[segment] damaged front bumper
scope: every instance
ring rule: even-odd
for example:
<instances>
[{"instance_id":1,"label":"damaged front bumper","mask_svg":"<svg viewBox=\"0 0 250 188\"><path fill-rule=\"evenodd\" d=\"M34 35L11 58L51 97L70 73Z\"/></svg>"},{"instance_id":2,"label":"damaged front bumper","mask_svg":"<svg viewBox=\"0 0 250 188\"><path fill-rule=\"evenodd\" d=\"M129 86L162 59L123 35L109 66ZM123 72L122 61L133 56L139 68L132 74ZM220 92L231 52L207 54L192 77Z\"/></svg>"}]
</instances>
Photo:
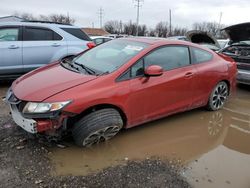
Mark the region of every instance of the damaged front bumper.
<instances>
[{"instance_id":1,"label":"damaged front bumper","mask_svg":"<svg viewBox=\"0 0 250 188\"><path fill-rule=\"evenodd\" d=\"M24 118L18 110L16 106L10 104L10 108L12 117L15 123L26 131L30 133L34 133L33 134L38 132L37 127L37 123L36 121L32 119L28 119Z\"/></svg>"},{"instance_id":2,"label":"damaged front bumper","mask_svg":"<svg viewBox=\"0 0 250 188\"><path fill-rule=\"evenodd\" d=\"M27 102L22 101L15 97L15 96L11 90L10 88L5 97L3 100L4 101L9 105L12 117L15 123L26 131L33 134L40 133L47 133L49 134L54 133L61 127L65 127L66 130L66 124L67 118L68 116L58 112L59 113L50 114L46 119L43 113L41 116L40 116L36 114L34 116L26 117L22 112L23 107L24 107Z\"/></svg>"}]
</instances>

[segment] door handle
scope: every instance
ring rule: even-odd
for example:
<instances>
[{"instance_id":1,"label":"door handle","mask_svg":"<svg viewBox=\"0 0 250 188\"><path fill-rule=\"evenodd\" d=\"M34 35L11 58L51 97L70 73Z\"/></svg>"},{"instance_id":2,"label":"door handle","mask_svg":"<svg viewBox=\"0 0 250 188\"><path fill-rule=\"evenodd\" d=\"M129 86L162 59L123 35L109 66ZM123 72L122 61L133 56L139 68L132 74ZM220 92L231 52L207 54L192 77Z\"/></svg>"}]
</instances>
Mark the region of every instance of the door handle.
<instances>
[{"instance_id":1,"label":"door handle","mask_svg":"<svg viewBox=\"0 0 250 188\"><path fill-rule=\"evenodd\" d=\"M188 78L193 76L195 74L192 72L188 72L185 74L185 78L186 76Z\"/></svg>"},{"instance_id":2,"label":"door handle","mask_svg":"<svg viewBox=\"0 0 250 188\"><path fill-rule=\"evenodd\" d=\"M57 47L61 46L61 45L57 43L53 43L52 45L53 47Z\"/></svg>"},{"instance_id":3,"label":"door handle","mask_svg":"<svg viewBox=\"0 0 250 188\"><path fill-rule=\"evenodd\" d=\"M16 45L11 45L7 48L12 49L18 49L20 47Z\"/></svg>"}]
</instances>

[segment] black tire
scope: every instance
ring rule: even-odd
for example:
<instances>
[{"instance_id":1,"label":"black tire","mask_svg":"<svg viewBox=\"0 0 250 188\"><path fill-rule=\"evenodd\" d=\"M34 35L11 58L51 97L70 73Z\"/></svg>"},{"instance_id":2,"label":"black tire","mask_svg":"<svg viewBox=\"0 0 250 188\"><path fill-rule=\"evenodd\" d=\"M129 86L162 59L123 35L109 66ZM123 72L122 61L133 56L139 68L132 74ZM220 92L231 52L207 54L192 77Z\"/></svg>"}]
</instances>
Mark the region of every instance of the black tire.
<instances>
[{"instance_id":1,"label":"black tire","mask_svg":"<svg viewBox=\"0 0 250 188\"><path fill-rule=\"evenodd\" d=\"M210 95L209 100L207 105L207 109L211 111L215 111L220 109L223 108L224 105L229 95L229 89L227 83L223 81L221 81L216 85Z\"/></svg>"},{"instance_id":2,"label":"black tire","mask_svg":"<svg viewBox=\"0 0 250 188\"><path fill-rule=\"evenodd\" d=\"M75 142L78 146L89 147L94 144L104 141L105 141L111 138L117 134L123 126L123 122L121 117L118 111L114 109L110 108L105 108L107 109L103 109L96 111L95 111L85 116L77 122L75 124L72 131L73 139L74 137Z\"/></svg>"}]
</instances>

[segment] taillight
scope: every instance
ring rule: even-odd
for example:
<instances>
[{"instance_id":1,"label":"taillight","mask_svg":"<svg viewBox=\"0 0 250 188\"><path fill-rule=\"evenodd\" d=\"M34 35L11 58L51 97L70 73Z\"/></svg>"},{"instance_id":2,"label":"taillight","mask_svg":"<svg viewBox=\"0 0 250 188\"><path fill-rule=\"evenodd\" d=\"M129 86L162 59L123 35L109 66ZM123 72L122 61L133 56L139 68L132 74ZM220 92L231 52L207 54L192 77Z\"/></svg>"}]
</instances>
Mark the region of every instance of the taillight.
<instances>
[{"instance_id":1,"label":"taillight","mask_svg":"<svg viewBox=\"0 0 250 188\"><path fill-rule=\"evenodd\" d=\"M89 42L88 44L87 42L87 47L90 49L95 47L96 46L95 43L91 42Z\"/></svg>"}]
</instances>

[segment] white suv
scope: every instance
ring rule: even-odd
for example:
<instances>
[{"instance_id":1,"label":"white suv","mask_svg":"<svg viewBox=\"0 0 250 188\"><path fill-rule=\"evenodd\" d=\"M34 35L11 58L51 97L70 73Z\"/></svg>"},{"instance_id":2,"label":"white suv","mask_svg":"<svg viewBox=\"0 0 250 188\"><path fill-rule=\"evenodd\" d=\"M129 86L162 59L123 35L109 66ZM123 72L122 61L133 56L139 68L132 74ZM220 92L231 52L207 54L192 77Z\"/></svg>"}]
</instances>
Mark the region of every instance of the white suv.
<instances>
[{"instance_id":1,"label":"white suv","mask_svg":"<svg viewBox=\"0 0 250 188\"><path fill-rule=\"evenodd\" d=\"M0 23L0 79L13 78L39 67L57 60L59 60L73 56L89 48L93 47L93 43L87 34L82 31L79 27L68 25L57 24L49 22L9 22L7 23Z\"/></svg>"}]
</instances>

